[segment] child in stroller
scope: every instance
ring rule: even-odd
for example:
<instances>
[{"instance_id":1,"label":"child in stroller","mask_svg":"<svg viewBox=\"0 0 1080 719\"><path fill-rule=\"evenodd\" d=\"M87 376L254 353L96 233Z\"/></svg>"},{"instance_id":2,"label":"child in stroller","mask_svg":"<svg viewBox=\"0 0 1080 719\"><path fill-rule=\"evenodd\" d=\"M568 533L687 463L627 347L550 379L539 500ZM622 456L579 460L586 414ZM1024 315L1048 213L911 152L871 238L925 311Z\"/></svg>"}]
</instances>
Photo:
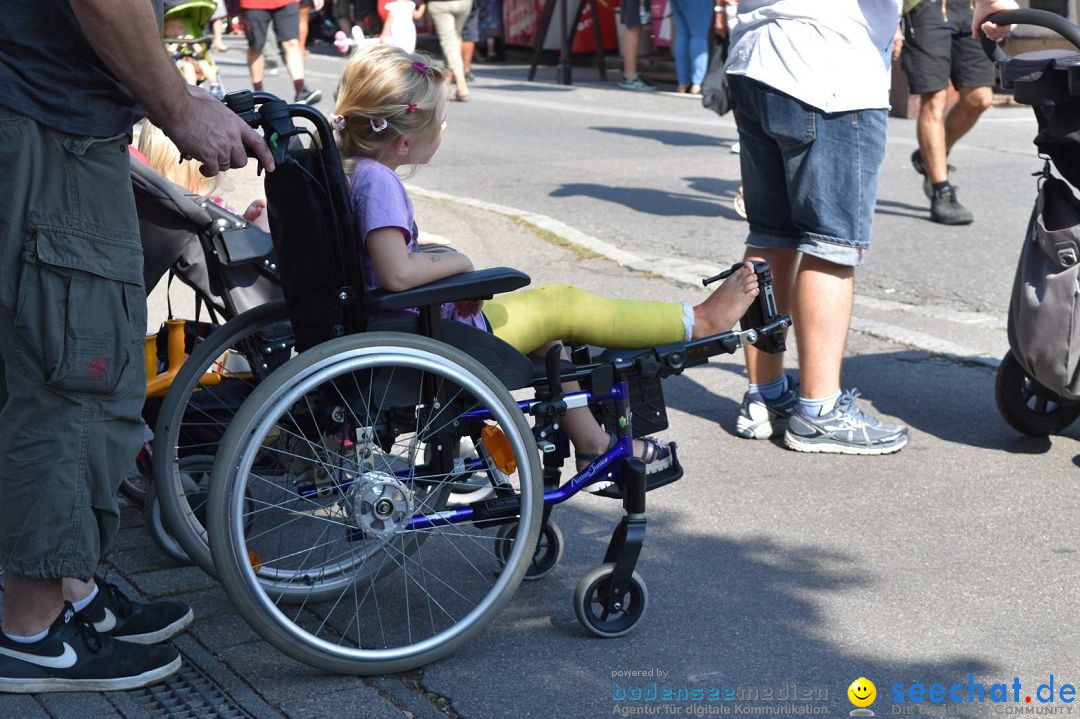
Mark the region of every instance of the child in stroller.
<instances>
[{"instance_id":1,"label":"child in stroller","mask_svg":"<svg viewBox=\"0 0 1080 719\"><path fill-rule=\"evenodd\" d=\"M225 96L219 73L209 46L210 37L205 36L205 27L217 8L215 0L168 0L165 4L163 31L166 49L173 58L178 69L188 84L202 87L219 99Z\"/></svg>"}]
</instances>

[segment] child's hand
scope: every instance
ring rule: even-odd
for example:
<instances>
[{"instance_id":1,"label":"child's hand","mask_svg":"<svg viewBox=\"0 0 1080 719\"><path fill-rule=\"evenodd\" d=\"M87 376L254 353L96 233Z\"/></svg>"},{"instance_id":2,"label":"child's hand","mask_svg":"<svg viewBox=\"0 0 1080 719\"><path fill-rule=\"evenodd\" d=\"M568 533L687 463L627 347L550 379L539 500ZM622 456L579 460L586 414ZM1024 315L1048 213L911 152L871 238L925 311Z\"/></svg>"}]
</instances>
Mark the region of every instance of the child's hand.
<instances>
[{"instance_id":1,"label":"child's hand","mask_svg":"<svg viewBox=\"0 0 1080 719\"><path fill-rule=\"evenodd\" d=\"M465 317L470 317L475 315L480 312L483 305L483 300L463 300L455 303L455 306L459 315Z\"/></svg>"},{"instance_id":2,"label":"child's hand","mask_svg":"<svg viewBox=\"0 0 1080 719\"><path fill-rule=\"evenodd\" d=\"M244 218L264 231L269 233L270 231L266 209L266 201L260 199L252 202L243 213Z\"/></svg>"}]
</instances>

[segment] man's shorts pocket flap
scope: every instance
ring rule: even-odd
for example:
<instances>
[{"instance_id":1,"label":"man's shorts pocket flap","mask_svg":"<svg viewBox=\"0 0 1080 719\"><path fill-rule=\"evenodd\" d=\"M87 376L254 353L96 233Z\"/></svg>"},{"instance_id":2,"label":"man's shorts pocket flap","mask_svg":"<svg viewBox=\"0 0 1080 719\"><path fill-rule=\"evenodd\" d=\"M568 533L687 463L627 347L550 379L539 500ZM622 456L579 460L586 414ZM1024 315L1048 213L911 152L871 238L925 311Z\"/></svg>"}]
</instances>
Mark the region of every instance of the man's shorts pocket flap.
<instances>
[{"instance_id":1,"label":"man's shorts pocket flap","mask_svg":"<svg viewBox=\"0 0 1080 719\"><path fill-rule=\"evenodd\" d=\"M125 236L121 233L109 239L72 229L40 226L36 227L36 256L41 262L49 265L83 271L110 279L141 286L143 279L143 261L141 244L138 237Z\"/></svg>"}]
</instances>

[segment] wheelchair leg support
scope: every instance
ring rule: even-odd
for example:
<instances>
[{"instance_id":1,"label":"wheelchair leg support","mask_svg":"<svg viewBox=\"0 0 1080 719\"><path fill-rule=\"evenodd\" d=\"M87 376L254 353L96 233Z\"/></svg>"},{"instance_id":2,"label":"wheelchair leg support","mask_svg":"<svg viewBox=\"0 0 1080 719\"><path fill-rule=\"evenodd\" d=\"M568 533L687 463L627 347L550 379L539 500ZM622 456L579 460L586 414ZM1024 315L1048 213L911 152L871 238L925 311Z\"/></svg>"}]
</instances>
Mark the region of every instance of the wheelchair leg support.
<instances>
[{"instance_id":1,"label":"wheelchair leg support","mask_svg":"<svg viewBox=\"0 0 1080 719\"><path fill-rule=\"evenodd\" d=\"M626 481L623 503L626 514L620 521L611 538L603 562L615 564L611 578L611 590L607 597L608 609L612 611L622 611L621 602L625 589L629 584L640 553L646 530L645 506L646 494L646 466L639 458L627 458L624 462L623 475Z\"/></svg>"}]
</instances>

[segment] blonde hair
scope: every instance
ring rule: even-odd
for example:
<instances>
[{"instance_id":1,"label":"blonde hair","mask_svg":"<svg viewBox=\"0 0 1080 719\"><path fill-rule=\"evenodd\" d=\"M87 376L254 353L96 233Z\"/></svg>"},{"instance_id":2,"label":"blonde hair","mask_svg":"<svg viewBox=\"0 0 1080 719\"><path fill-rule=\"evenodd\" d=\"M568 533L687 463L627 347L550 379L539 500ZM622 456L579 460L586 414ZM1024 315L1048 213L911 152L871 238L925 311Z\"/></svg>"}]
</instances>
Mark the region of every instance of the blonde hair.
<instances>
[{"instance_id":1,"label":"blonde hair","mask_svg":"<svg viewBox=\"0 0 1080 719\"><path fill-rule=\"evenodd\" d=\"M139 136L137 149L147 157L149 167L172 182L199 196L209 196L219 188L219 179L204 177L199 171L199 163L193 160L181 160L180 151L161 129L146 120Z\"/></svg>"},{"instance_id":2,"label":"blonde hair","mask_svg":"<svg viewBox=\"0 0 1080 719\"><path fill-rule=\"evenodd\" d=\"M443 121L447 95L446 83L447 71L423 54L407 52L399 48L380 44L358 48L349 60L341 78L335 112L344 119L344 127L338 131L339 146L344 159L361 156L377 159L389 144L402 135L435 135ZM385 128L377 131L384 121Z\"/></svg>"}]
</instances>

